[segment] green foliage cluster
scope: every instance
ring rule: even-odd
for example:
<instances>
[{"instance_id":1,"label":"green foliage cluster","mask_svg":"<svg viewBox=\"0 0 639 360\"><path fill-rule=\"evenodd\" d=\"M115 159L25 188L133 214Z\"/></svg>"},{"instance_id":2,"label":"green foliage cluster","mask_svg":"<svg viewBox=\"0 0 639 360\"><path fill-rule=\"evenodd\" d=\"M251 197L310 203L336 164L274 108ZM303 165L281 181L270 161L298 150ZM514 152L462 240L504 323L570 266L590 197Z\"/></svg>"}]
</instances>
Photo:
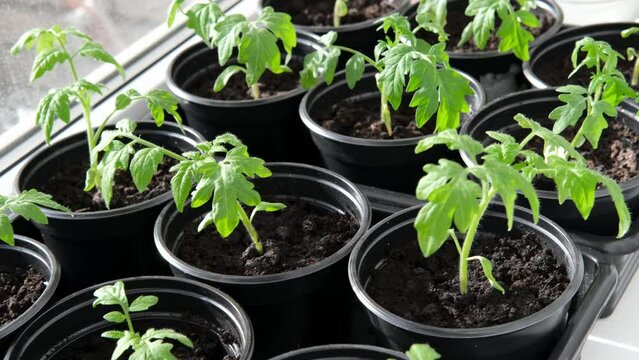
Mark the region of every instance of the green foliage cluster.
<instances>
[{"instance_id":1,"label":"green foliage cluster","mask_svg":"<svg viewBox=\"0 0 639 360\"><path fill-rule=\"evenodd\" d=\"M349 88L354 88L364 75L366 63L375 69L377 86L380 93L380 118L385 125L388 133L392 136L393 130L390 107L397 111L403 102L405 94L414 94L408 106L416 108L416 125L421 128L436 113L436 132L459 127L461 114L471 110L465 96L475 94L467 79L450 67L445 49L445 42L431 45L415 36L416 29L412 29L407 17L395 14L385 17L379 29L387 33L393 29L394 37L388 36L376 46L374 59L362 53L336 44L337 34L332 31L320 38L323 48L306 56L301 77L302 85L309 90L323 80L328 84L332 84L338 65L338 61L343 52L352 55L346 63L345 72Z\"/></svg>"},{"instance_id":2,"label":"green foliage cluster","mask_svg":"<svg viewBox=\"0 0 639 360\"><path fill-rule=\"evenodd\" d=\"M174 340L189 348L193 348L193 343L187 336L172 329L159 329L149 328L143 334L136 331L132 323L131 313L144 312L159 302L157 296L143 295L136 298L133 302L129 304L123 281L117 281L116 283L99 288L94 293L95 299L93 303L94 308L99 305L108 306L119 306L120 310L113 310L102 317L109 322L116 324L126 323L127 327L125 330L110 330L102 333L101 337L118 340L110 360L116 360L129 350L133 351L127 359L132 360L176 360L177 358L172 354L173 344L163 341L167 339Z\"/></svg>"}]
</instances>

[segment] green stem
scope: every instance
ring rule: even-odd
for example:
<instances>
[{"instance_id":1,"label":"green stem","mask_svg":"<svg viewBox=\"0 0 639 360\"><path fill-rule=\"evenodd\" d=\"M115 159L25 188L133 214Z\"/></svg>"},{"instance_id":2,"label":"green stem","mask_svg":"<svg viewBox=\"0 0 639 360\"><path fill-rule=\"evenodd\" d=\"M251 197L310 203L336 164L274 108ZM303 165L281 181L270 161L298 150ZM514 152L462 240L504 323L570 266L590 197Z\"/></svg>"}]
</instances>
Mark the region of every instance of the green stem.
<instances>
[{"instance_id":1,"label":"green stem","mask_svg":"<svg viewBox=\"0 0 639 360\"><path fill-rule=\"evenodd\" d=\"M250 90L251 88L251 94L254 100L255 99L260 99L261 93L259 88L259 84L256 83L256 84L251 85Z\"/></svg>"},{"instance_id":2,"label":"green stem","mask_svg":"<svg viewBox=\"0 0 639 360\"><path fill-rule=\"evenodd\" d=\"M132 334L136 332L135 331L130 317L128 306L122 306L123 314L124 312L125 317L128 327L129 330Z\"/></svg>"},{"instance_id":3,"label":"green stem","mask_svg":"<svg viewBox=\"0 0 639 360\"><path fill-rule=\"evenodd\" d=\"M633 73L631 81L631 86L636 87L638 84L639 86L639 56L635 61L635 63L633 69Z\"/></svg>"},{"instance_id":4,"label":"green stem","mask_svg":"<svg viewBox=\"0 0 639 360\"><path fill-rule=\"evenodd\" d=\"M258 234L256 230L253 226L248 216L243 208L239 202L237 204L238 212L240 216L240 220L246 229L259 254L263 256L263 248L262 244L259 240Z\"/></svg>"},{"instance_id":5,"label":"green stem","mask_svg":"<svg viewBox=\"0 0 639 360\"><path fill-rule=\"evenodd\" d=\"M132 134L122 134L121 136L129 139L132 141L132 145L136 143L144 146L148 148L155 148L159 149L164 155L172 158L180 162L184 161L188 161L188 159L176 153L141 138Z\"/></svg>"},{"instance_id":6,"label":"green stem","mask_svg":"<svg viewBox=\"0 0 639 360\"><path fill-rule=\"evenodd\" d=\"M454 242L457 249L459 255L461 255L462 251L462 249L460 245L460 243L457 237L454 229L449 229L449 233Z\"/></svg>"},{"instance_id":7,"label":"green stem","mask_svg":"<svg viewBox=\"0 0 639 360\"><path fill-rule=\"evenodd\" d=\"M496 194L496 192L492 187L482 198L479 208L479 210L472 219L468 230L465 237L460 256L459 265L460 287L460 293L465 296L468 292L468 263L473 242L479 226L480 221L487 209L492 199Z\"/></svg>"},{"instance_id":8,"label":"green stem","mask_svg":"<svg viewBox=\"0 0 639 360\"><path fill-rule=\"evenodd\" d=\"M362 53L352 49L345 47L337 45L334 45L334 47L341 50L349 53L354 55L358 55L362 57L365 61L371 65L376 68L376 70L380 72L384 69L378 65L373 59L367 56Z\"/></svg>"},{"instance_id":9,"label":"green stem","mask_svg":"<svg viewBox=\"0 0 639 360\"><path fill-rule=\"evenodd\" d=\"M536 135L532 132L524 138L521 142L519 148L520 151L524 149L525 145L527 145L531 140L535 138Z\"/></svg>"},{"instance_id":10,"label":"green stem","mask_svg":"<svg viewBox=\"0 0 639 360\"><path fill-rule=\"evenodd\" d=\"M336 0L334 5L333 14L333 26L335 27L339 27L341 24L341 20L340 3L341 0Z\"/></svg>"},{"instance_id":11,"label":"green stem","mask_svg":"<svg viewBox=\"0 0 639 360\"><path fill-rule=\"evenodd\" d=\"M380 118L383 123L384 123L388 133L390 137L391 136L393 135L392 122L392 120L390 110L388 105L388 101L385 95L381 94L380 114Z\"/></svg>"}]
</instances>

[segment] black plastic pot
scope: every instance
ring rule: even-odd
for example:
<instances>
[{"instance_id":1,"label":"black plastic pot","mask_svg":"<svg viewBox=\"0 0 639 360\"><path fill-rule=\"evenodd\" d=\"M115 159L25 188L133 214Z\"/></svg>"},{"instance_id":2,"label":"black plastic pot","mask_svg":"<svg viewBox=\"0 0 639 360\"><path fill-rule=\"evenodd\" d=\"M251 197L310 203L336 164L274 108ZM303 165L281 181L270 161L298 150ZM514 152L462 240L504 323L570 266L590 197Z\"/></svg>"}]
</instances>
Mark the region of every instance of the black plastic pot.
<instances>
[{"instance_id":1,"label":"black plastic pot","mask_svg":"<svg viewBox=\"0 0 639 360\"><path fill-rule=\"evenodd\" d=\"M365 345L351 345L342 344L338 345L327 345L308 348L292 351L273 358L270 360L335 360L352 359L381 360L396 359L400 360L408 359L403 353L387 349Z\"/></svg>"},{"instance_id":2,"label":"black plastic pot","mask_svg":"<svg viewBox=\"0 0 639 360\"><path fill-rule=\"evenodd\" d=\"M148 311L131 314L133 323L156 320L178 324L185 321L216 333L220 330L227 330L235 336L236 342L224 348L239 360L248 360L252 358L254 338L251 322L241 307L229 296L217 289L191 280L171 277L136 277L123 280L128 298L133 299L141 295L156 295L160 301ZM110 310L100 307L94 309L92 305L94 298L93 293L97 288L114 282L108 282L79 291L65 298L49 309L29 325L11 346L3 360L34 359L48 358L73 343L87 337L100 337L101 332L121 327L103 320L102 316Z\"/></svg>"},{"instance_id":3,"label":"black plastic pot","mask_svg":"<svg viewBox=\"0 0 639 360\"><path fill-rule=\"evenodd\" d=\"M531 59L523 64L523 68L525 76L532 85L537 88L546 88L559 86L574 82L567 78L571 69L565 69L565 81L558 83L554 83L550 77L547 69L557 69L561 72L563 63L570 58L576 42L586 36L605 41L611 44L613 48L625 56L627 47L635 47L639 40L639 34L635 34L625 39L621 37L620 33L627 28L638 25L635 23L609 23L588 26L568 28L545 40L536 47L531 53Z\"/></svg>"},{"instance_id":4,"label":"black plastic pot","mask_svg":"<svg viewBox=\"0 0 639 360\"><path fill-rule=\"evenodd\" d=\"M0 353L4 353L15 336L48 305L54 301L54 296L60 280L61 270L57 260L46 246L34 240L20 235L15 235L15 246L10 246L3 243L0 246L0 270L13 270L17 267L21 267L25 268L31 266L35 270L44 275L46 287L36 302L28 309L14 320L0 327Z\"/></svg>"},{"instance_id":5,"label":"black plastic pot","mask_svg":"<svg viewBox=\"0 0 639 360\"><path fill-rule=\"evenodd\" d=\"M489 50L478 52L467 52L467 53L448 51L450 64L454 67L466 72L478 80L486 92L488 102L500 96L520 90L528 85L522 73L522 61L515 56L512 52L502 53L496 50ZM530 45L531 50L558 32L563 24L563 13L560 6L553 0L537 0L538 7L551 13L555 19L555 23L545 32L539 35ZM468 1L462 0L448 0L449 11L456 9L463 12L467 5ZM414 18L416 11L415 7L410 18Z\"/></svg>"},{"instance_id":6,"label":"black plastic pot","mask_svg":"<svg viewBox=\"0 0 639 360\"><path fill-rule=\"evenodd\" d=\"M171 192L167 192L155 198L136 204L117 209L82 213L67 213L46 209L42 209L49 218L49 225L36 224L42 235L43 240L56 256L62 267L64 276L61 286L66 293L97 283L120 277L157 274L166 270L153 245L153 227L156 219L161 210L172 198ZM63 164L81 162L88 157L87 143L84 133L79 133L36 152L25 164L18 174L14 186L16 192L32 188L38 188L47 182L52 175L56 173ZM167 123L159 128L152 122L139 122L136 132L144 138L155 143L180 152L190 150L203 139L197 132L185 127L184 132L176 125Z\"/></svg>"},{"instance_id":7,"label":"black plastic pot","mask_svg":"<svg viewBox=\"0 0 639 360\"><path fill-rule=\"evenodd\" d=\"M348 87L344 71L337 73L333 85L322 84L310 91L304 98L299 108L300 115L306 127L310 130L313 141L318 148L326 167L357 183L404 192L413 192L419 178L423 175L422 166L430 162L436 162L441 158L458 158L458 154L447 150L444 146L439 146L419 155L415 155L415 148L418 142L425 137L389 140L357 138L336 133L321 126L315 121L336 103L345 100L356 102L372 99L379 99L380 95L377 89L374 73L370 67L353 91ZM482 87L470 76L463 74L470 82L475 94L467 97L471 109L469 113L462 116L462 121L472 118L485 102ZM412 95L407 95L404 101L408 104Z\"/></svg>"},{"instance_id":8,"label":"black plastic pot","mask_svg":"<svg viewBox=\"0 0 639 360\"><path fill-rule=\"evenodd\" d=\"M420 205L397 213L372 228L355 247L349 261L349 279L358 298L367 309L371 323L377 332L383 336L390 347L398 350L407 349L412 343L426 342L435 348L446 360L463 360L488 359L495 360L520 359L546 359L558 339L565 324L570 305L582 282L584 267L581 255L565 232L549 220L541 216L537 225L532 223L532 214L524 208L515 207L515 222L535 232L542 237L545 247L551 251L561 264L565 265L571 280L570 284L560 297L540 311L529 316L509 323L490 327L470 329L452 329L435 327L410 321L392 313L379 305L366 293L365 286L373 269L380 266L391 248L416 240L413 222L420 208ZM506 216L503 211L503 206L495 206L485 216L482 223L485 228L506 230Z\"/></svg>"},{"instance_id":9,"label":"black plastic pot","mask_svg":"<svg viewBox=\"0 0 639 360\"><path fill-rule=\"evenodd\" d=\"M308 135L299 120L298 106L306 91L300 87L284 94L263 99L255 100L225 101L198 96L185 90L188 84L204 74L210 69L217 66L217 50L210 49L202 42L190 47L178 55L169 66L166 82L171 92L179 99L180 105L186 116L186 123L201 133L208 141L223 133L230 132L238 136L251 150L254 155L272 161L285 161L314 159L314 151ZM320 48L314 35L297 31L297 46L293 52L294 56L303 56Z\"/></svg>"},{"instance_id":10,"label":"black plastic pot","mask_svg":"<svg viewBox=\"0 0 639 360\"><path fill-rule=\"evenodd\" d=\"M180 241L185 226L204 213L205 207L194 209L187 206L183 214L178 213L174 205L167 206L158 218L155 230L156 245L161 255L170 265L175 275L195 279L217 287L228 293L244 307L251 318L255 328L257 341L256 358L263 359L302 347L331 342L338 342L343 333L348 333L350 325L348 318L348 304L353 295L349 288L346 273L347 258L353 246L370 226L370 208L364 195L352 184L340 176L323 169L307 165L287 163L272 163L266 165L274 172L271 177L253 181L257 189L264 198L270 195L301 197L323 208L351 214L360 221L359 231L342 249L318 263L290 272L253 277L218 274L199 269L178 258L174 253Z\"/></svg>"},{"instance_id":11,"label":"black plastic pot","mask_svg":"<svg viewBox=\"0 0 639 360\"><path fill-rule=\"evenodd\" d=\"M563 205L559 205L557 191L538 190L537 193L541 202L541 213L572 232L592 234L587 238L597 239L591 235L604 235L608 241L599 242L595 241L588 241L582 242L575 238L577 242L594 248L606 253L624 254L639 249L639 239L632 241L629 236L625 242L612 240L618 229L618 216L607 190L603 189L595 191L595 204L588 220L584 221L572 201L566 201ZM462 125L461 133L469 135L482 142L490 141L485 131L513 131L518 128L513 117L518 113L522 113L533 119L546 119L548 115L553 109L562 104L557 98L557 94L553 88L543 90L528 90L503 97L487 105L470 121ZM639 176L628 181L620 184L627 204L633 210L639 207ZM639 122L634 115L637 111L634 105L627 103L622 103L618 109L619 113L618 120L639 132ZM467 159L463 153L462 158Z\"/></svg>"},{"instance_id":12,"label":"black plastic pot","mask_svg":"<svg viewBox=\"0 0 639 360\"><path fill-rule=\"evenodd\" d=\"M379 18L352 24L343 24L339 27L329 26L308 26L295 24L296 29L317 35L322 35L332 31L338 33L337 44L371 55L373 54L373 50L379 40L383 40L384 36L383 31L376 31L379 26ZM397 4L397 9L394 13L404 14L411 8L411 0L394 0L393 2ZM276 11L281 8L281 4L291 0L260 0L261 7L269 6L273 7Z\"/></svg>"}]
</instances>

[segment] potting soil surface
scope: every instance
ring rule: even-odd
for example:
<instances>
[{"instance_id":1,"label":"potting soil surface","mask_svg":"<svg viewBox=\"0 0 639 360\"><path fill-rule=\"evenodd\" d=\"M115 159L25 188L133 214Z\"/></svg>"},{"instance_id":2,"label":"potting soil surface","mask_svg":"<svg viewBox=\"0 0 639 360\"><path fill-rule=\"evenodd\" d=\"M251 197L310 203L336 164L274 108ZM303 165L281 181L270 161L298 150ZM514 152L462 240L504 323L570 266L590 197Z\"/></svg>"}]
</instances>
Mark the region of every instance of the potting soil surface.
<instances>
[{"instance_id":1,"label":"potting soil surface","mask_svg":"<svg viewBox=\"0 0 639 360\"><path fill-rule=\"evenodd\" d=\"M45 289L45 276L31 267L25 268L18 267L8 271L0 272L0 327L14 320L31 307L39 298Z\"/></svg>"}]
</instances>

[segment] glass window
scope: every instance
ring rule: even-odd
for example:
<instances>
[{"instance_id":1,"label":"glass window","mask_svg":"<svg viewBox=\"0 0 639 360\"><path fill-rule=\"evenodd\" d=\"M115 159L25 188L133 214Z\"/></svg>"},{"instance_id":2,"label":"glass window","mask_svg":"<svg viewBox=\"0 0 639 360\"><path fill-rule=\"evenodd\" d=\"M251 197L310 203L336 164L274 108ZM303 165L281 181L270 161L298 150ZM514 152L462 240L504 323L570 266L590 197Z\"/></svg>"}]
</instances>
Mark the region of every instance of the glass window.
<instances>
[{"instance_id":1,"label":"glass window","mask_svg":"<svg viewBox=\"0 0 639 360\"><path fill-rule=\"evenodd\" d=\"M39 100L48 89L69 83L70 75L66 70L50 72L33 84L29 84L30 69L33 59L33 53L25 53L15 57L10 55L9 50L22 33L34 27L49 27L56 24L63 26L74 26L91 35L97 41L101 42L110 53L118 54L150 32L159 29L166 29L164 23L166 12L171 0L145 0L141 1L119 0L0 0L0 10L3 20L0 24L0 75L0 136L11 128L17 131L32 128L34 124L35 109ZM95 62L85 59L78 59L78 70L81 76L86 76L98 68Z\"/></svg>"}]
</instances>

